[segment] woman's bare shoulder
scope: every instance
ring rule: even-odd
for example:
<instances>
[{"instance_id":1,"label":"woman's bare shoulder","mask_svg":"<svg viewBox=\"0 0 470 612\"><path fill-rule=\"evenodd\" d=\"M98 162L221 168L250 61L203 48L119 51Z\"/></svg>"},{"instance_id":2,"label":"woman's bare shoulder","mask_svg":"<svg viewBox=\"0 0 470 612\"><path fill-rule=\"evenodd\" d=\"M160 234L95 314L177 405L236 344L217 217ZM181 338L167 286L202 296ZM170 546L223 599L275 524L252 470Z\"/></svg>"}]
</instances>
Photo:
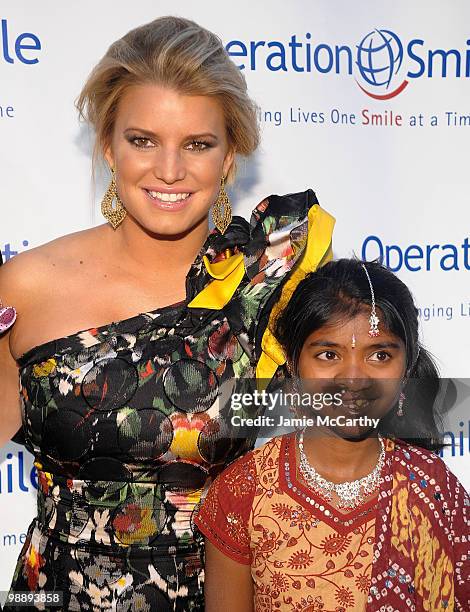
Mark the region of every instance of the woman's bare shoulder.
<instances>
[{"instance_id":1,"label":"woman's bare shoulder","mask_svg":"<svg viewBox=\"0 0 470 612\"><path fill-rule=\"evenodd\" d=\"M60 278L67 270L71 263L82 255L93 250L94 245L98 245L103 233L102 226L62 236L40 246L32 248L17 255L0 266L0 300L20 308L32 300L39 291L47 288L48 292L55 282L60 282Z\"/></svg>"}]
</instances>

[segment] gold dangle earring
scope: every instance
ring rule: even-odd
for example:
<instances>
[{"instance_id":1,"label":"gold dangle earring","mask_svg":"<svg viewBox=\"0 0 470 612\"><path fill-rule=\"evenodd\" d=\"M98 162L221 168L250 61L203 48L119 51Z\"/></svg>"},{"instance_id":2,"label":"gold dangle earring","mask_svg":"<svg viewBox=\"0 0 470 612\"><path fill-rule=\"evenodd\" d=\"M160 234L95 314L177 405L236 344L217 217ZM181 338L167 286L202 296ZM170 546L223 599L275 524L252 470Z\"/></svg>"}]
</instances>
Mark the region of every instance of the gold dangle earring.
<instances>
[{"instance_id":1,"label":"gold dangle earring","mask_svg":"<svg viewBox=\"0 0 470 612\"><path fill-rule=\"evenodd\" d=\"M101 202L101 211L106 220L110 223L114 230L120 225L126 216L127 212L122 202L119 197L117 190L115 178L115 172L113 168L111 168L112 178L109 186ZM113 207L113 201L115 201L115 205Z\"/></svg>"},{"instance_id":2,"label":"gold dangle earring","mask_svg":"<svg viewBox=\"0 0 470 612\"><path fill-rule=\"evenodd\" d=\"M227 193L225 190L225 179L222 175L220 188L217 200L213 205L212 214L213 223L222 235L224 234L232 219L232 210L230 201Z\"/></svg>"}]
</instances>

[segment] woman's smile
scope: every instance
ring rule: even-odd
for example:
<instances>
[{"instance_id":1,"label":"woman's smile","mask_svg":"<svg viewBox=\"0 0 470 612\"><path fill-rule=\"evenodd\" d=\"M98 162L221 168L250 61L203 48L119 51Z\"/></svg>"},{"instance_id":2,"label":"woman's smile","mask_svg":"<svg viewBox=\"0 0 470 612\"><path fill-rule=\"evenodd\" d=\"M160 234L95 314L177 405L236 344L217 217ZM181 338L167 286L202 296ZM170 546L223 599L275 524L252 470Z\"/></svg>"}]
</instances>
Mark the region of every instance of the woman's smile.
<instances>
[{"instance_id":1,"label":"woman's smile","mask_svg":"<svg viewBox=\"0 0 470 612\"><path fill-rule=\"evenodd\" d=\"M192 193L187 191L172 192L164 191L160 191L156 189L150 189L144 188L143 190L147 196L158 209L171 212L177 212L189 205L191 199Z\"/></svg>"}]
</instances>

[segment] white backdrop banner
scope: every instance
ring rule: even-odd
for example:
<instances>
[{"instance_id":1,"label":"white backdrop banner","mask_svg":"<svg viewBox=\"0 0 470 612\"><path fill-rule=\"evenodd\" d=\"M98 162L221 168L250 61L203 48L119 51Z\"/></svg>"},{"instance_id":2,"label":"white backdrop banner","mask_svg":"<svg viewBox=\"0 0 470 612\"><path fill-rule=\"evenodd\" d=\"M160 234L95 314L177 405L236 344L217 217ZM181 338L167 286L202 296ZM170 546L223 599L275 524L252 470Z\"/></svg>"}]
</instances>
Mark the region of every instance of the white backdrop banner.
<instances>
[{"instance_id":1,"label":"white backdrop banner","mask_svg":"<svg viewBox=\"0 0 470 612\"><path fill-rule=\"evenodd\" d=\"M436 357L443 376L470 378L470 232L468 152L470 129L470 4L464 0L445 3L435 0L396 0L392 3L309 0L256 2L239 0L232 6L208 0L202 2L141 0L130 4L122 0L82 0L78 3L43 0L40 5L31 1L3 3L0 7L0 167L0 248L5 259L55 238L102 222L98 205L105 188L102 178L91 181L92 134L77 119L74 102L90 70L114 40L133 27L175 11L218 33L235 63L245 74L251 94L259 105L263 139L259 152L242 166L231 194L236 214L247 216L264 195L314 189L322 205L337 218L334 242L335 255L382 259L412 290L420 310L422 340ZM16 559L35 510L36 475L29 452L12 443L0 451L0 590L8 589ZM443 454L455 474L470 488L469 403L461 401L459 428L448 433L452 445Z\"/></svg>"}]
</instances>

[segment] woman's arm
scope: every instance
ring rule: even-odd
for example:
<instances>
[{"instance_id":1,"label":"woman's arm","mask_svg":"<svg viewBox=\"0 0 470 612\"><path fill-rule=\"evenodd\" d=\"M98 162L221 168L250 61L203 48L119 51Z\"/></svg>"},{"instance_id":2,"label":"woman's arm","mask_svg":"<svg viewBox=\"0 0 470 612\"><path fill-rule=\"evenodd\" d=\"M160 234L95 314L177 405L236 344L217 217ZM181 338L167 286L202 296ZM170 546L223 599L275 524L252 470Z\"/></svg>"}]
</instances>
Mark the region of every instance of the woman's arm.
<instances>
[{"instance_id":1,"label":"woman's arm","mask_svg":"<svg viewBox=\"0 0 470 612\"><path fill-rule=\"evenodd\" d=\"M11 355L9 345L9 337L10 331L8 331L0 337L0 448L4 446L16 433L21 427L21 418L19 388L19 377L18 368L15 361Z\"/></svg>"},{"instance_id":2,"label":"woman's arm","mask_svg":"<svg viewBox=\"0 0 470 612\"><path fill-rule=\"evenodd\" d=\"M0 335L0 448L4 446L17 432L21 426L21 417L19 387L19 373L17 364L10 351L10 335L13 328L11 328ZM10 301L12 293L11 289L12 281L12 275L8 265L0 266L0 296L3 302L13 305Z\"/></svg>"},{"instance_id":3,"label":"woman's arm","mask_svg":"<svg viewBox=\"0 0 470 612\"><path fill-rule=\"evenodd\" d=\"M205 612L253 612L253 585L250 565L237 562L225 555L206 538L205 551L206 558L205 565Z\"/></svg>"}]
</instances>

